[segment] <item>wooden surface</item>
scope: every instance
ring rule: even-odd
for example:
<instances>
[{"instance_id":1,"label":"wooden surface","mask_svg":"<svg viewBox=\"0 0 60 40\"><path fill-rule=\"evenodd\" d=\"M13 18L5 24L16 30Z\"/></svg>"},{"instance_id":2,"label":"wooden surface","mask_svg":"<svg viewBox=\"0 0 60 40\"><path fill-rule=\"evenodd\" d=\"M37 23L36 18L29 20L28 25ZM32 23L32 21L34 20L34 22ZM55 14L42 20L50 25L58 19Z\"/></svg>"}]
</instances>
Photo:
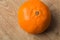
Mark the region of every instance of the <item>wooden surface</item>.
<instances>
[{"instance_id":1,"label":"wooden surface","mask_svg":"<svg viewBox=\"0 0 60 40\"><path fill-rule=\"evenodd\" d=\"M17 12L20 5L22 5L23 2L24 4L24 0L0 0L0 40L60 40L60 0L42 0L42 2L44 2L50 9L52 17L52 20L50 26L44 33L36 35L29 34L25 32L20 28L19 27L18 23L17 22Z\"/></svg>"}]
</instances>

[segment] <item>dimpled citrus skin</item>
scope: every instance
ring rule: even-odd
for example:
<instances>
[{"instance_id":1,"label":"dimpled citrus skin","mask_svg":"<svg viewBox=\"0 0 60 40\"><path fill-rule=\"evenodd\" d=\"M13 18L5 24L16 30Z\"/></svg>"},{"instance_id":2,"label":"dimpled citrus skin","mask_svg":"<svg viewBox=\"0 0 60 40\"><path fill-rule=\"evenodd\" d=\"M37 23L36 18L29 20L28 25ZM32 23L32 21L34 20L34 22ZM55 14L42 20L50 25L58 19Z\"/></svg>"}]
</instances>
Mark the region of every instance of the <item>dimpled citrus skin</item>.
<instances>
[{"instance_id":1,"label":"dimpled citrus skin","mask_svg":"<svg viewBox=\"0 0 60 40\"><path fill-rule=\"evenodd\" d=\"M21 28L27 32L32 34L36 34L44 32L48 27L50 23L51 17L49 9L43 2L35 0L36 1L28 1L26 2L19 8L18 13L18 22Z\"/></svg>"}]
</instances>

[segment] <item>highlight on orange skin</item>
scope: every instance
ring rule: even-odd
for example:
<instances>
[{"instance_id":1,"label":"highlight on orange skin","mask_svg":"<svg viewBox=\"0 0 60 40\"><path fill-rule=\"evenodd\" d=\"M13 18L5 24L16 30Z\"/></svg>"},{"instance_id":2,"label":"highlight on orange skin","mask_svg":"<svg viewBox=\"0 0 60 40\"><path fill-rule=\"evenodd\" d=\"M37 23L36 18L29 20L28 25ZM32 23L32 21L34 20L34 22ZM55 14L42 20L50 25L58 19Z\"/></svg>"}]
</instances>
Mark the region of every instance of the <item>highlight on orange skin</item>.
<instances>
[{"instance_id":1,"label":"highlight on orange skin","mask_svg":"<svg viewBox=\"0 0 60 40\"><path fill-rule=\"evenodd\" d=\"M24 30L29 33L34 34L42 33L43 32L47 29L49 25L51 20L51 16L49 8L42 2L38 0L39 1L35 0L36 1L32 0L30 0L26 2L19 8L18 13L18 20L19 24L23 30Z\"/></svg>"}]
</instances>

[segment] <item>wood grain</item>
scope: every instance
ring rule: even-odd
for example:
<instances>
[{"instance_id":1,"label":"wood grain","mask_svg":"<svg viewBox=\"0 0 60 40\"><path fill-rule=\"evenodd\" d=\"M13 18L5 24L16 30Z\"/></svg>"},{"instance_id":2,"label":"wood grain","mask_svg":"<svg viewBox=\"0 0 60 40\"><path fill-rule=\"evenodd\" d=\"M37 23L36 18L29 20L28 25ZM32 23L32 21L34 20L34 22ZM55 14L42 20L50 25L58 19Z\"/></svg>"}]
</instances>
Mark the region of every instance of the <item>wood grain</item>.
<instances>
[{"instance_id":1,"label":"wood grain","mask_svg":"<svg viewBox=\"0 0 60 40\"><path fill-rule=\"evenodd\" d=\"M43 2L48 6L51 12L52 18L50 26L44 33L36 35L29 34L22 30L19 26L17 22L18 21L17 16L17 12L19 8L24 2L24 0L0 0L0 40L60 40L60 0L40 0Z\"/></svg>"}]
</instances>

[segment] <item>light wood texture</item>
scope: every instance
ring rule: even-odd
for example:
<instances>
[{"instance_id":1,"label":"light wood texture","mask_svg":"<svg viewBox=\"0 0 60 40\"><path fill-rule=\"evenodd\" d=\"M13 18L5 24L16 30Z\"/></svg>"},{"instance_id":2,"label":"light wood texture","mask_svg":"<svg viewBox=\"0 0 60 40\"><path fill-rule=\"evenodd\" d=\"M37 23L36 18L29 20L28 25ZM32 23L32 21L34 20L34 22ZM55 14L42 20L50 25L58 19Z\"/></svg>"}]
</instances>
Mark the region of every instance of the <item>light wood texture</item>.
<instances>
[{"instance_id":1,"label":"light wood texture","mask_svg":"<svg viewBox=\"0 0 60 40\"><path fill-rule=\"evenodd\" d=\"M17 21L18 21L17 17L17 13L19 6L21 6L23 2L24 4L24 0L0 0L0 40L60 40L60 0L40 0L43 2L49 7L51 12L52 18L52 20L50 26L44 33L36 35L29 34L22 30L19 26Z\"/></svg>"}]
</instances>

